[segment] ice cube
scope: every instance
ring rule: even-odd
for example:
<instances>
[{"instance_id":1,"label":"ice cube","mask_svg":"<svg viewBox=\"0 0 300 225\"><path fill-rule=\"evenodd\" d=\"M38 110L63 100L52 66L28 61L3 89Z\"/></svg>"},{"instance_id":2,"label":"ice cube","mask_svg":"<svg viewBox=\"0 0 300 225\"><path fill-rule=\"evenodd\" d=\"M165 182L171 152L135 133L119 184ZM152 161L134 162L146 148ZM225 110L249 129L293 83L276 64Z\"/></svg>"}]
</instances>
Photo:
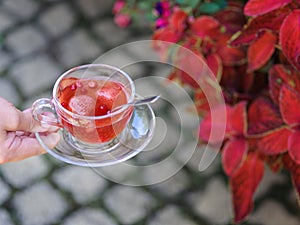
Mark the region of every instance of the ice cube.
<instances>
[{"instance_id":1,"label":"ice cube","mask_svg":"<svg viewBox=\"0 0 300 225\"><path fill-rule=\"evenodd\" d=\"M95 110L96 100L93 98L87 95L77 95L79 96L75 96L70 99L69 106L73 112L80 115L89 116L94 116L95 112Z\"/></svg>"}]
</instances>

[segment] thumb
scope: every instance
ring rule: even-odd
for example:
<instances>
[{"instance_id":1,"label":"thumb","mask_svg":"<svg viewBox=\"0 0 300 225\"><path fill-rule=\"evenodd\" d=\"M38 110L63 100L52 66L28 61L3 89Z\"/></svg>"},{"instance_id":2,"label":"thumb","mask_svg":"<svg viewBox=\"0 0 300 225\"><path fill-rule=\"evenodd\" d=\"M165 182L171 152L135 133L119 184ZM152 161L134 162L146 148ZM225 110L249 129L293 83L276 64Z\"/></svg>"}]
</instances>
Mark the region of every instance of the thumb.
<instances>
[{"instance_id":1,"label":"thumb","mask_svg":"<svg viewBox=\"0 0 300 225\"><path fill-rule=\"evenodd\" d=\"M19 122L15 128L15 131L20 130L20 131L33 132L44 132L49 130L49 126L46 126L42 125L37 121L33 118L31 109L27 109L27 110L22 111L24 112L19 111L19 116L18 120Z\"/></svg>"},{"instance_id":2,"label":"thumb","mask_svg":"<svg viewBox=\"0 0 300 225\"><path fill-rule=\"evenodd\" d=\"M53 129L52 130L52 126L47 125L43 125L41 124L33 118L31 109L27 109L23 111L22 112L16 109L14 113L12 115L14 116L8 116L6 124L6 129L9 131L16 131L35 132L41 132L52 131L52 132L57 130L57 128Z\"/></svg>"},{"instance_id":3,"label":"thumb","mask_svg":"<svg viewBox=\"0 0 300 225\"><path fill-rule=\"evenodd\" d=\"M49 125L48 127L40 126L42 125L33 118L31 109L28 109L24 111L23 112L19 110L11 103L4 99L0 97L0 106L1 104L0 113L0 132L1 130L8 131L15 131L36 132L42 132L49 131Z\"/></svg>"}]
</instances>

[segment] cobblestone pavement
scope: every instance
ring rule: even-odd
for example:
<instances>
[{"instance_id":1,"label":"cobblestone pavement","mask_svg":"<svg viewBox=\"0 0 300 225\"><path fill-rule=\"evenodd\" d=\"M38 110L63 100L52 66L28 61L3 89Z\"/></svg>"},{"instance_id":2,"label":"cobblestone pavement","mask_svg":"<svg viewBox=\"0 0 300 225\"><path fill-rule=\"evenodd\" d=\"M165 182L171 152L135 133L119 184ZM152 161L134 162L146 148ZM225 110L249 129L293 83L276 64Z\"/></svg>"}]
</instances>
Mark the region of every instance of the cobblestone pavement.
<instances>
[{"instance_id":1,"label":"cobblestone pavement","mask_svg":"<svg viewBox=\"0 0 300 225\"><path fill-rule=\"evenodd\" d=\"M162 161L165 162L153 169L139 170L117 165L98 170L70 165L59 161L48 155L33 157L20 162L6 164L0 166L0 225L45 225L49 224L76 225L224 225L231 224L232 215L230 194L226 182L226 178L222 172L218 157L208 169L203 172L198 172L198 165L201 158L201 152L198 148L190 160L185 159L190 142L183 142L176 157L163 161L172 152L181 136L179 115L184 117L184 125L192 132L196 127L192 116L188 113L180 114L180 110L186 110L186 102L182 101L179 93L175 93L165 87L167 94L174 97L177 105L176 111L163 100L153 106L158 117L154 138L146 150L130 161L142 165L152 164ZM53 84L62 72L74 66L93 62L97 57L115 47L131 41L149 39L149 35L139 27L123 30L114 25L111 14L112 0L0 0L0 95L23 109L31 106L33 101L41 97L50 97ZM267 171L256 197L255 210L244 224L253 225L300 225L300 215L295 196L285 174L274 174ZM149 62L131 66L128 70L136 82L138 93L146 96L162 90L156 82L139 82L138 78L151 75L164 76L169 72L168 66L153 64ZM137 58L151 53L128 48L110 60L113 62ZM139 183L149 184L160 178L168 175L170 171L176 171L173 176L151 185L126 185L127 178ZM177 171L178 163L186 161L184 167Z\"/></svg>"}]
</instances>

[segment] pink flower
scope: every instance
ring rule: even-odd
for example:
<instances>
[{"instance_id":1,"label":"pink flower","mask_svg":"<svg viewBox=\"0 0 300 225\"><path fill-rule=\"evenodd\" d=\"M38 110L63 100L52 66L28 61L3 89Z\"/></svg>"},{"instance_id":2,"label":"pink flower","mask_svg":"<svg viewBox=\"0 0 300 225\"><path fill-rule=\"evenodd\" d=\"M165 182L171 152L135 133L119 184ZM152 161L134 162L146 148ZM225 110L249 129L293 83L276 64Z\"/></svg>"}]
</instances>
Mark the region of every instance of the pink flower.
<instances>
[{"instance_id":1,"label":"pink flower","mask_svg":"<svg viewBox=\"0 0 300 225\"><path fill-rule=\"evenodd\" d=\"M164 27L168 25L168 18L158 18L155 23L157 29Z\"/></svg>"},{"instance_id":2,"label":"pink flower","mask_svg":"<svg viewBox=\"0 0 300 225\"><path fill-rule=\"evenodd\" d=\"M113 14L117 14L121 12L121 10L125 7L126 3L124 0L117 0L114 5L112 10Z\"/></svg>"},{"instance_id":3,"label":"pink flower","mask_svg":"<svg viewBox=\"0 0 300 225\"><path fill-rule=\"evenodd\" d=\"M114 21L119 27L124 28L128 26L131 22L131 18L129 15L125 14L122 14L120 13L115 16Z\"/></svg>"}]
</instances>

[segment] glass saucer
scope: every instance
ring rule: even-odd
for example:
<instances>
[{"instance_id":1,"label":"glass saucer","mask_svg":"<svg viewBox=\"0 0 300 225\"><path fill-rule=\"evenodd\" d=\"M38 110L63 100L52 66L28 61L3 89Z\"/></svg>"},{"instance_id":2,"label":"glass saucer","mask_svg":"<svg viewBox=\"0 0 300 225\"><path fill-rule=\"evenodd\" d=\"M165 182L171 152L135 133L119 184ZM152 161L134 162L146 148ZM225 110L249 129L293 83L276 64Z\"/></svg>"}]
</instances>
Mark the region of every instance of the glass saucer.
<instances>
[{"instance_id":1,"label":"glass saucer","mask_svg":"<svg viewBox=\"0 0 300 225\"><path fill-rule=\"evenodd\" d=\"M66 141L70 139L69 135L65 130L61 129L58 131L61 137L59 142L56 147L52 149L47 146L42 140L39 133L35 133L37 139L44 149L52 156L60 160L74 165L90 167L98 167L112 165L129 159L136 155L145 148L152 138L155 126L155 115L150 105L143 105L139 106L135 106L132 116L127 126L122 133L111 142L111 147L107 148L103 150L95 148L83 149L78 148L77 146Z\"/></svg>"}]
</instances>

